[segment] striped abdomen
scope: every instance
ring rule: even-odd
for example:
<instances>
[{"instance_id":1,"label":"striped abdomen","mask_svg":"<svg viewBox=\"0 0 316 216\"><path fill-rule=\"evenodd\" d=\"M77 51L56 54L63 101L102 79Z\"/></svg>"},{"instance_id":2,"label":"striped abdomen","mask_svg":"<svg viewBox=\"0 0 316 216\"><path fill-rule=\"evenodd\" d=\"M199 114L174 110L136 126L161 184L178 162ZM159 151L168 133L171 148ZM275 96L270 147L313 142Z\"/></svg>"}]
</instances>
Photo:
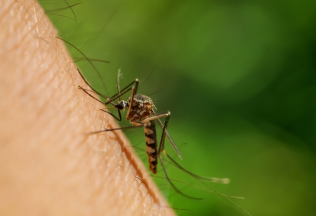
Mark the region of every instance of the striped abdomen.
<instances>
[{"instance_id":1,"label":"striped abdomen","mask_svg":"<svg viewBox=\"0 0 316 216\"><path fill-rule=\"evenodd\" d=\"M148 122L146 122L146 126L144 128L146 139L146 146L147 146L146 150L148 155L149 167L151 171L155 174L157 173L157 163L158 165L157 156L157 142L156 133L155 122L156 121L152 120Z\"/></svg>"}]
</instances>

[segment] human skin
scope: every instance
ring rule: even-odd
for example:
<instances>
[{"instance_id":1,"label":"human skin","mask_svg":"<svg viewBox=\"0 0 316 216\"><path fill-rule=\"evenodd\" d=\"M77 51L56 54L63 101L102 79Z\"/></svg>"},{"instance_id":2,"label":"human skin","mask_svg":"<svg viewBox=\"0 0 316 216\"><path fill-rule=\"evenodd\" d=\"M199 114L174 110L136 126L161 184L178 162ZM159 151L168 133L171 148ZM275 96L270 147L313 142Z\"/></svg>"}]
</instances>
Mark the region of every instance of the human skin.
<instances>
[{"instance_id":1,"label":"human skin","mask_svg":"<svg viewBox=\"0 0 316 216\"><path fill-rule=\"evenodd\" d=\"M84 133L118 126L109 114L99 111L102 105L77 88L79 85L88 88L79 75L73 62L61 40L57 39L57 32L38 3L33 0L1 0L0 5L0 100L0 180L0 215L77 215L175 215L150 178L143 164L137 157L128 141L121 131L110 132L88 136Z\"/></svg>"}]
</instances>

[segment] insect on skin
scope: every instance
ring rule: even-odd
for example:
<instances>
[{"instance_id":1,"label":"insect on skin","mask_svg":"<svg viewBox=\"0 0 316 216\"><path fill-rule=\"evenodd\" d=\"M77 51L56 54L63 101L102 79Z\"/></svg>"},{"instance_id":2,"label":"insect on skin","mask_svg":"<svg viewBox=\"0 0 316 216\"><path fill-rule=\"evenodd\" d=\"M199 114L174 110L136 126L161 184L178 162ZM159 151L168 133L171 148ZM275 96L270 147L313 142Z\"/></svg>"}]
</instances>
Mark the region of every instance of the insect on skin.
<instances>
[{"instance_id":1,"label":"insect on skin","mask_svg":"<svg viewBox=\"0 0 316 216\"><path fill-rule=\"evenodd\" d=\"M104 98L109 102L104 103L89 93L87 89L85 89L80 86L78 87L93 98L97 100L105 105L111 104L115 107L108 107L111 108L117 108L119 117L117 117L103 108L101 110L111 115L119 121L123 120L122 119L121 112L127 109L126 119L131 121L129 122L134 126L120 128L108 129L100 131L92 132L93 133L97 133L116 130L122 130L137 127L144 127L145 134L146 138L146 150L148 157L149 167L153 174L157 174L158 157L160 157L160 153L164 150L164 144L165 136L167 136L174 149L175 149L181 159L181 155L179 151L166 129L169 121L170 112L165 113L157 115L154 110L157 109L152 101L148 96L137 94L138 87L139 83L138 78L122 90L122 94L119 88L119 80L120 72L118 73L117 80L118 93L111 97L107 98L102 95L92 88L90 84L87 82L78 69L78 71L83 79L86 83L95 93ZM157 121L163 130L163 134L161 138L161 142L159 146L159 151L157 148L157 137L155 124L155 120ZM131 97L129 97L127 101L121 100L121 96L131 90L132 92ZM164 125L159 118L166 117ZM114 105L113 100L119 99L118 103Z\"/></svg>"},{"instance_id":2,"label":"insect on skin","mask_svg":"<svg viewBox=\"0 0 316 216\"><path fill-rule=\"evenodd\" d=\"M79 69L77 69L84 82L91 88L93 92L107 100L108 101L104 103L89 93L90 90L85 89L80 86L78 88L82 90L91 97L105 105L110 104L114 106L109 108L116 108L118 111L119 117L117 117L103 108L101 110L111 115L120 122L122 120L121 111L127 109L128 109L126 117L133 126L109 129L92 132L89 134L94 134L117 130L123 130L138 127L144 127L146 139L146 150L148 157L149 167L153 174L157 174L158 159L160 162L167 180L177 193L190 199L201 200L201 198L192 197L184 193L173 184L167 173L160 153L163 151L176 167L202 182L202 180L210 181L210 179L200 177L186 170L170 157L164 150L165 137L167 136L170 142L180 158L182 157L178 149L174 143L167 130L170 116L170 112L157 115L154 111L156 108L152 101L148 96L137 94L137 92L139 81L137 79L120 91L119 84L120 70L117 77L117 87L118 93L109 98L96 91L84 78ZM156 133L155 120L157 121L163 130L160 142L159 149L157 149L157 138ZM133 92L127 101L121 100L121 96L131 90ZM159 118L163 117L166 117L164 125ZM112 103L115 99L119 99L117 104Z\"/></svg>"},{"instance_id":3,"label":"insect on skin","mask_svg":"<svg viewBox=\"0 0 316 216\"><path fill-rule=\"evenodd\" d=\"M116 108L118 111L118 117L103 108L101 110L109 114L119 121L123 120L122 119L121 111L128 109L126 117L133 126L109 129L91 132L88 134L94 134L117 130L124 130L139 127L144 127L147 148L146 149L148 157L150 171L156 175L157 171L158 160L159 160L164 172L166 179L172 187L177 193L190 199L200 200L203 198L198 198L187 195L177 188L167 174L161 155L162 151L170 159L172 164L181 170L204 184L203 180L212 181L211 179L198 176L186 170L170 157L164 150L165 137L167 136L171 144L181 159L181 154L170 136L167 130L170 116L170 112L157 115L154 111L156 108L152 101L148 96L137 94L137 92L139 81L137 79L120 91L119 82L120 72L118 73L117 80L117 87L118 93L109 98L106 97L94 89L86 80L81 73L79 69L77 69L84 82L91 88L91 90L85 89L79 85L78 88L82 90L91 97L105 105L110 104L114 106L106 108ZM160 142L159 149L157 149L157 140L155 124L155 119L163 130ZM121 100L121 96L130 91L132 91L131 97L129 97L127 101ZM91 91L107 100L105 103L89 93ZM218 194L226 199L226 195L220 194L214 190L212 193ZM159 118L163 117L166 117L164 125ZM117 104L112 102L117 99L119 100Z\"/></svg>"}]
</instances>

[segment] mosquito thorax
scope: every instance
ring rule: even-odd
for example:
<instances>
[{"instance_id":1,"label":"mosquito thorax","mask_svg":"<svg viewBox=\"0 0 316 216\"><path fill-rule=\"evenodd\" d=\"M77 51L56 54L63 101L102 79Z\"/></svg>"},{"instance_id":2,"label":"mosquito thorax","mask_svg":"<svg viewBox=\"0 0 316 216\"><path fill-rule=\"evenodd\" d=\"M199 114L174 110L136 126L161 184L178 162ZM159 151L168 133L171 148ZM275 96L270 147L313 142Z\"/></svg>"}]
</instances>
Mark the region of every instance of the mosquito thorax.
<instances>
[{"instance_id":1,"label":"mosquito thorax","mask_svg":"<svg viewBox=\"0 0 316 216\"><path fill-rule=\"evenodd\" d=\"M152 101L149 97L144 95L137 94L135 95L134 96L133 100L131 103L131 98L128 99L128 103L131 106L129 116L127 116L127 120L136 121L140 121L146 118L151 117L154 113L154 111L152 110L156 109L156 108Z\"/></svg>"},{"instance_id":2,"label":"mosquito thorax","mask_svg":"<svg viewBox=\"0 0 316 216\"><path fill-rule=\"evenodd\" d=\"M139 109L144 109L148 110L152 109L156 109L155 105L154 104L151 99L147 96L139 94L136 94L134 97L134 99L132 105L131 104L132 109L138 108ZM128 105L130 102L131 98L128 99Z\"/></svg>"}]
</instances>

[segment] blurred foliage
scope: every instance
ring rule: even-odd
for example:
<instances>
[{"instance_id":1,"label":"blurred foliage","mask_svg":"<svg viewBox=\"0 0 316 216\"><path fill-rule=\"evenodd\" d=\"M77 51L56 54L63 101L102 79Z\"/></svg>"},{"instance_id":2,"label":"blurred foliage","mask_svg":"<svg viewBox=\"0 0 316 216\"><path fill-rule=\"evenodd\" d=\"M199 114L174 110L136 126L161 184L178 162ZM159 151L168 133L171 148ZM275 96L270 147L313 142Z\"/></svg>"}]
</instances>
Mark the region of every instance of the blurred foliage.
<instances>
[{"instance_id":1,"label":"blurred foliage","mask_svg":"<svg viewBox=\"0 0 316 216\"><path fill-rule=\"evenodd\" d=\"M201 176L229 177L232 182L228 185L210 184L218 191L225 194L243 196L246 200L233 200L255 216L279 216L316 215L315 195L316 114L316 60L316 2L308 0L296 1L231 1L203 0L193 1L183 0L135 1L99 0L85 1L73 8L77 21L70 9L49 11L53 9L67 7L66 1L60 0L54 1L42 0L41 3L57 28L61 37L73 44L91 58L109 60L110 64L94 62L106 85L105 90L97 74L87 62L82 61L78 63L84 74L98 90L108 95L114 94L116 90L115 76L120 67L124 75L120 82L122 88L138 77L141 82L139 93L151 96L160 113L170 110L172 114L169 126L169 132L181 150L183 161L177 160L185 168ZM181 184L177 184L182 191L192 196L205 198L201 201L191 200L177 194L165 180L156 182L173 207L189 209L194 213L177 209L178 215L246 215L220 196L198 190ZM140 129L134 129L126 132L134 145L144 148L144 132ZM167 171L173 179L192 184L199 183L170 165ZM167 141L166 150L174 159L178 159ZM83 57L69 46L70 51L74 57ZM138 152L147 165L147 155L142 151ZM68 0L69 6L79 1ZM159 176L164 176L160 165Z\"/></svg>"}]
</instances>

